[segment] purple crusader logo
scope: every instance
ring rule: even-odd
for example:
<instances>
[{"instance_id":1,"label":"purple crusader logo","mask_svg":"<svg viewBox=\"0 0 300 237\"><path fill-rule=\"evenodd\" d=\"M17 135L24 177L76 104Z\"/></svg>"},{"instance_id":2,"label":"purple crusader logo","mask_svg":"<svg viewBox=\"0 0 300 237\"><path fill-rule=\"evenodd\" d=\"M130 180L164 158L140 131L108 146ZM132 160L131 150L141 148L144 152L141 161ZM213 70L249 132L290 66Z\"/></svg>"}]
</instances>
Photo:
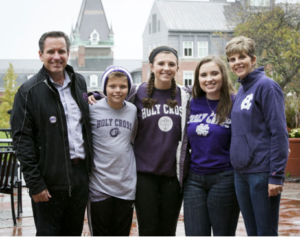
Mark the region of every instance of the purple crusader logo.
<instances>
[{"instance_id":1,"label":"purple crusader logo","mask_svg":"<svg viewBox=\"0 0 300 237\"><path fill-rule=\"evenodd\" d=\"M117 135L121 133L120 132L119 128L114 128L112 129L111 129L110 134L112 137L116 137L119 136Z\"/></svg>"}]
</instances>

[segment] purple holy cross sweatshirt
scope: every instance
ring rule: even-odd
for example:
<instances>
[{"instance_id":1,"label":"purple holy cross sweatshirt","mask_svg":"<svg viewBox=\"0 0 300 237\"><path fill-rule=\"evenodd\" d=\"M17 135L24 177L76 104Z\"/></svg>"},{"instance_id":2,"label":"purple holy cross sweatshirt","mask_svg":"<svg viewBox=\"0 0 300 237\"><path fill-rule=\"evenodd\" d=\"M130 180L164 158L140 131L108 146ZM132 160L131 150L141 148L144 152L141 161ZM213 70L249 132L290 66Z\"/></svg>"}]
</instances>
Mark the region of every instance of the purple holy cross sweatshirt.
<instances>
[{"instance_id":1,"label":"purple holy cross sweatshirt","mask_svg":"<svg viewBox=\"0 0 300 237\"><path fill-rule=\"evenodd\" d=\"M230 157L229 153L231 136L231 121L229 117L223 124L218 125L216 119L216 114L211 110L215 110L220 100L206 100L205 95L200 98L192 99L191 104L191 112L187 129L187 133L192 150L191 157L190 169L193 173L202 174L210 174L233 169L230 162Z\"/></svg>"},{"instance_id":2,"label":"purple holy cross sweatshirt","mask_svg":"<svg viewBox=\"0 0 300 237\"><path fill-rule=\"evenodd\" d=\"M180 92L179 88L177 88L177 92L175 98L178 103L173 110L166 104L166 100L171 98L172 89L164 90L155 89L152 98L157 100L156 104L154 105L152 109L147 109L143 107L142 100L143 98L147 97L147 85L146 83L139 86L134 102L137 108L138 128L136 139L134 145L134 150L136 159L137 171L140 172L149 173L159 175L164 175L170 177L176 177L176 149L181 138L181 116L182 112Z\"/></svg>"}]
</instances>

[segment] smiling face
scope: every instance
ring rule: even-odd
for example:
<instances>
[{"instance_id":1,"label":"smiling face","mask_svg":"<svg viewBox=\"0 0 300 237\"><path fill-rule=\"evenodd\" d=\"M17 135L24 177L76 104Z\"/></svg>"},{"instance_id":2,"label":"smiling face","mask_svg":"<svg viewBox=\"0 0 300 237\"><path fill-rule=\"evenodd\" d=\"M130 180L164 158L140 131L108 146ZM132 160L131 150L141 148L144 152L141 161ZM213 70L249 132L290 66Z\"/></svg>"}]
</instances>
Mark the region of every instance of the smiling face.
<instances>
[{"instance_id":1,"label":"smiling face","mask_svg":"<svg viewBox=\"0 0 300 237\"><path fill-rule=\"evenodd\" d=\"M155 77L155 87L159 89L167 89L171 87L171 82L174 77L175 77L176 73L178 70L178 65L176 56L172 53L166 53L162 52L158 54L157 54L154 59L153 64L150 64L151 71L154 73Z\"/></svg>"},{"instance_id":2,"label":"smiling face","mask_svg":"<svg viewBox=\"0 0 300 237\"><path fill-rule=\"evenodd\" d=\"M107 101L110 107L115 109L119 109L123 107L123 102L126 97L128 93L128 81L127 77L121 76L122 77L116 76L112 76L114 77L109 78L106 84L106 89Z\"/></svg>"},{"instance_id":3,"label":"smiling face","mask_svg":"<svg viewBox=\"0 0 300 237\"><path fill-rule=\"evenodd\" d=\"M256 58L254 55L253 58L244 53L238 53L231 55L228 59L230 68L234 74L238 76L241 79L245 78L246 76L254 70L256 62Z\"/></svg>"},{"instance_id":4,"label":"smiling face","mask_svg":"<svg viewBox=\"0 0 300 237\"><path fill-rule=\"evenodd\" d=\"M42 61L50 76L54 79L58 77L64 76L64 70L67 64L67 63L69 56L69 52L67 51L67 47L65 39L62 37L55 38L53 37L47 37L45 41L43 52L39 51L39 56L41 61Z\"/></svg>"},{"instance_id":5,"label":"smiling face","mask_svg":"<svg viewBox=\"0 0 300 237\"><path fill-rule=\"evenodd\" d=\"M202 65L199 70L199 83L201 88L206 94L207 98L212 100L216 100L220 99L222 85L223 85L222 79L223 81L222 74L220 68L215 62L212 61L207 63L202 64Z\"/></svg>"}]
</instances>

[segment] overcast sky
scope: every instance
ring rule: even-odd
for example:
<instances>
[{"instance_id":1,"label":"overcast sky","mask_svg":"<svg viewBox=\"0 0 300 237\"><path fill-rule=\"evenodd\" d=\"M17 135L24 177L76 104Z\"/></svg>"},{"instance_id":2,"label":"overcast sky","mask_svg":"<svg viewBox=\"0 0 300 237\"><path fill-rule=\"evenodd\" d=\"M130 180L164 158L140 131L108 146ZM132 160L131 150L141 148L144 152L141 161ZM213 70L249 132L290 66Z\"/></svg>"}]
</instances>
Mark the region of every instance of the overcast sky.
<instances>
[{"instance_id":1,"label":"overcast sky","mask_svg":"<svg viewBox=\"0 0 300 237\"><path fill-rule=\"evenodd\" d=\"M0 0L0 59L38 59L38 41L40 37L44 32L54 30L60 30L70 35L72 25L75 26L82 2L82 0ZM154 0L102 0L109 26L112 24L114 33L115 48L114 46L115 59L142 59L142 36L146 22L150 13ZM131 26L127 28L124 26Z\"/></svg>"}]
</instances>

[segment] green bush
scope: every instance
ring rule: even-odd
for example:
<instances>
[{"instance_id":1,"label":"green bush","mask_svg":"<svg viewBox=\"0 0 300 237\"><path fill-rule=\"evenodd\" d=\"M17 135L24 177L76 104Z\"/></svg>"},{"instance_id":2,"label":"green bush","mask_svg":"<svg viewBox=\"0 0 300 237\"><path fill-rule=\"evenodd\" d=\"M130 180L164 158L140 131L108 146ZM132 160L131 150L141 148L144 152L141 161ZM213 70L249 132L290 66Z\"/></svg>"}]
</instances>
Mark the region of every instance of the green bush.
<instances>
[{"instance_id":1,"label":"green bush","mask_svg":"<svg viewBox=\"0 0 300 237\"><path fill-rule=\"evenodd\" d=\"M292 138L300 138L300 128L296 128L298 129L291 129L291 131L289 133L289 137Z\"/></svg>"},{"instance_id":2,"label":"green bush","mask_svg":"<svg viewBox=\"0 0 300 237\"><path fill-rule=\"evenodd\" d=\"M291 129L298 128L300 127L300 97L298 96L297 96L296 92L289 92L285 97L285 111L287 127Z\"/></svg>"}]
</instances>

